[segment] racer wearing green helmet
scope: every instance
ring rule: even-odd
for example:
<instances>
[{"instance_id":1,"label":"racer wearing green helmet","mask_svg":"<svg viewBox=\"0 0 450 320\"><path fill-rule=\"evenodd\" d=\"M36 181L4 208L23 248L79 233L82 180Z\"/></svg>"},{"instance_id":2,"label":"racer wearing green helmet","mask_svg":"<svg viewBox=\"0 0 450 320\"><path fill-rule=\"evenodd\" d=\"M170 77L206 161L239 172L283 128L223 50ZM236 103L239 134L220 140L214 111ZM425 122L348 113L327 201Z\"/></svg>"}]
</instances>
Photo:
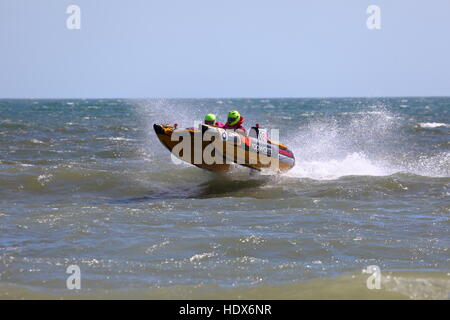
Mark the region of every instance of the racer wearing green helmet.
<instances>
[{"instance_id":1,"label":"racer wearing green helmet","mask_svg":"<svg viewBox=\"0 0 450 320\"><path fill-rule=\"evenodd\" d=\"M223 123L216 121L216 115L211 113L210 113L206 115L204 119L204 123L208 125L219 127L223 127L224 125Z\"/></svg>"},{"instance_id":2,"label":"racer wearing green helmet","mask_svg":"<svg viewBox=\"0 0 450 320\"><path fill-rule=\"evenodd\" d=\"M241 125L244 121L244 117L242 117L238 111L234 110L233 110L228 113L227 123L226 123L223 128L228 129L241 130L245 132L246 132L245 128Z\"/></svg>"}]
</instances>

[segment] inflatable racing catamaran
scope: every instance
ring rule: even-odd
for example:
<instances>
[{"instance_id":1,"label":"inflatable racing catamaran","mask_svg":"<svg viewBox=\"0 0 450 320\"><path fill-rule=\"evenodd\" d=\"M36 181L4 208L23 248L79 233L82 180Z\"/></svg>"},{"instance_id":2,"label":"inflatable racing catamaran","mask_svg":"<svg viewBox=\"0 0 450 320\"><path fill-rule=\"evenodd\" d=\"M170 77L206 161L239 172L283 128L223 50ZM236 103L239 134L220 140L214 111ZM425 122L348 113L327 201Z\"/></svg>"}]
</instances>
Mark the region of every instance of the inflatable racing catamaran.
<instances>
[{"instance_id":1,"label":"inflatable racing catamaran","mask_svg":"<svg viewBox=\"0 0 450 320\"><path fill-rule=\"evenodd\" d=\"M267 138L267 134L257 126L252 128L248 135L238 130L225 129L204 124L199 124L199 128L193 128L177 129L177 125L154 124L154 130L161 143L178 158L184 161L192 164L200 168L218 172L225 172L230 170L230 164L235 164L247 167L251 169L270 174L277 174L285 172L291 169L295 164L295 158L293 153L285 145L274 142Z\"/></svg>"}]
</instances>

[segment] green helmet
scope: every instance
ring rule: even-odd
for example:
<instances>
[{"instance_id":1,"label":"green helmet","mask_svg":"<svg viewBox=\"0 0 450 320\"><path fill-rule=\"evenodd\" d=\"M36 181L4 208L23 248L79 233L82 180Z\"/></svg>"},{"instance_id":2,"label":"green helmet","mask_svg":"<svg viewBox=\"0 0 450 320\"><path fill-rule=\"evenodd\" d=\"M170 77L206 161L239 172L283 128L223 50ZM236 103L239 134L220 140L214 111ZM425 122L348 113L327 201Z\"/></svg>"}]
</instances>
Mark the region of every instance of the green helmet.
<instances>
[{"instance_id":1,"label":"green helmet","mask_svg":"<svg viewBox=\"0 0 450 320\"><path fill-rule=\"evenodd\" d=\"M210 113L206 115L204 119L205 124L209 124L214 125L216 121L216 115Z\"/></svg>"},{"instance_id":2,"label":"green helmet","mask_svg":"<svg viewBox=\"0 0 450 320\"><path fill-rule=\"evenodd\" d=\"M234 110L233 110L228 113L228 120L227 118L228 125L232 126L238 123L241 117L238 111Z\"/></svg>"}]
</instances>

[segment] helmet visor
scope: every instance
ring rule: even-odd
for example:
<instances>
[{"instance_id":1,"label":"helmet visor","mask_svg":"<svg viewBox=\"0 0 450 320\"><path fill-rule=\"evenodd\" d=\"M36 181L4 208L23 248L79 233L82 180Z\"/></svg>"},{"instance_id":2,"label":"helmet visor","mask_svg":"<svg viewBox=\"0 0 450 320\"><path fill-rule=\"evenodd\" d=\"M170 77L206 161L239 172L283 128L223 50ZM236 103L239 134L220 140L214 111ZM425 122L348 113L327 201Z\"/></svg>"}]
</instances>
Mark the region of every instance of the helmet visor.
<instances>
[{"instance_id":1,"label":"helmet visor","mask_svg":"<svg viewBox=\"0 0 450 320\"><path fill-rule=\"evenodd\" d=\"M208 125L215 125L215 122L217 121L211 120L205 120L205 122L204 123Z\"/></svg>"},{"instance_id":2,"label":"helmet visor","mask_svg":"<svg viewBox=\"0 0 450 320\"><path fill-rule=\"evenodd\" d=\"M227 121L229 125L233 125L237 123L239 119L239 117L228 117Z\"/></svg>"}]
</instances>

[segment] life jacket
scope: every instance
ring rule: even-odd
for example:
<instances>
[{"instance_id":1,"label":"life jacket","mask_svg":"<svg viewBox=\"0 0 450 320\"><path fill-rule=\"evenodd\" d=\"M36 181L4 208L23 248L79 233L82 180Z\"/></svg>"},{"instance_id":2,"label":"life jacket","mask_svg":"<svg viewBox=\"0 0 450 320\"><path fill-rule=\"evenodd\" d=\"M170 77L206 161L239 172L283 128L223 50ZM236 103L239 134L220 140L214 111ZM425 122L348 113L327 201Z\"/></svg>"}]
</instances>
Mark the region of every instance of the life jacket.
<instances>
[{"instance_id":1,"label":"life jacket","mask_svg":"<svg viewBox=\"0 0 450 320\"><path fill-rule=\"evenodd\" d=\"M224 129L228 129L241 130L245 133L246 133L246 129L242 126L242 124L244 121L244 117L241 116L239 121L235 124L232 126L229 125L227 121L223 127Z\"/></svg>"}]
</instances>

